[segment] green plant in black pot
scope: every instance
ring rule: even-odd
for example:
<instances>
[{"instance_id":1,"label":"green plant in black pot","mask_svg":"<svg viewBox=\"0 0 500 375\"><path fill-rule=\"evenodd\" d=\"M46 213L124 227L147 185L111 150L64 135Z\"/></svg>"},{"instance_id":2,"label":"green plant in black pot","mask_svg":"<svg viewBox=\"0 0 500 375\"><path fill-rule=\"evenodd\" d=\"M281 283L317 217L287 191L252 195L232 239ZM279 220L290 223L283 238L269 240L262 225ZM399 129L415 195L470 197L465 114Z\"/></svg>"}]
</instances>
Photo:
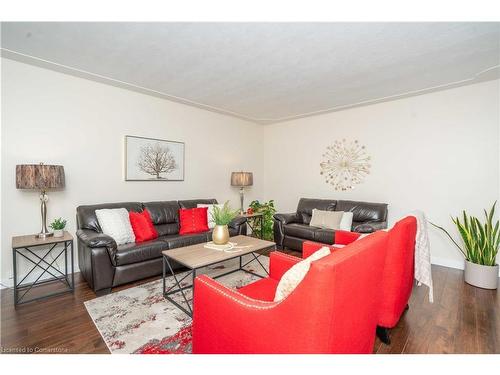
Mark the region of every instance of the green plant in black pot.
<instances>
[{"instance_id":1,"label":"green plant in black pot","mask_svg":"<svg viewBox=\"0 0 500 375\"><path fill-rule=\"evenodd\" d=\"M270 200L262 203L257 200L253 200L249 206L253 213L263 213L262 232L262 238L268 240L273 240L273 216L276 212L274 204L274 200ZM259 219L257 218L249 218L251 225L255 228L254 233L257 237L261 237L261 229L259 225L255 225Z\"/></svg>"}]
</instances>

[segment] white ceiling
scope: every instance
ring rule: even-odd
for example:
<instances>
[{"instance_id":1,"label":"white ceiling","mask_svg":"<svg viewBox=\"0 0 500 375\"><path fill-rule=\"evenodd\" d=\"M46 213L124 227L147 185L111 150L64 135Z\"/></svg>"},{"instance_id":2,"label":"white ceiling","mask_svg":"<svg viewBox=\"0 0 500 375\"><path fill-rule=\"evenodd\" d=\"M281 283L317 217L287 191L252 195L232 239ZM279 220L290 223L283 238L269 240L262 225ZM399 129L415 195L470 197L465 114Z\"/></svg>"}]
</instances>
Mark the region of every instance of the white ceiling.
<instances>
[{"instance_id":1,"label":"white ceiling","mask_svg":"<svg viewBox=\"0 0 500 375\"><path fill-rule=\"evenodd\" d=\"M262 123L269 123L417 94L498 77L498 66L500 62L500 23L19 23L2 23L2 56L23 61L201 107Z\"/></svg>"}]
</instances>

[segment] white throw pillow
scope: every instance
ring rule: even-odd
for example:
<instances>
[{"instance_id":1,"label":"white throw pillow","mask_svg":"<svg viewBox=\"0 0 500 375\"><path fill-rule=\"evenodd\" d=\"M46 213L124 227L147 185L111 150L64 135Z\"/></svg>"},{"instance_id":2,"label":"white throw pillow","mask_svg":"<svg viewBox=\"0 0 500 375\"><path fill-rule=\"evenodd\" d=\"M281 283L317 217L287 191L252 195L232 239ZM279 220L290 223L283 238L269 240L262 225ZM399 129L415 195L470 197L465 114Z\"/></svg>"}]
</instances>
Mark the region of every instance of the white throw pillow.
<instances>
[{"instance_id":1,"label":"white throw pillow","mask_svg":"<svg viewBox=\"0 0 500 375\"><path fill-rule=\"evenodd\" d=\"M135 242L135 237L129 218L129 212L124 208L119 208L117 209L100 209L95 211L96 216L103 233L110 236L116 241L117 245L120 245L128 243Z\"/></svg>"},{"instance_id":2,"label":"white throw pillow","mask_svg":"<svg viewBox=\"0 0 500 375\"><path fill-rule=\"evenodd\" d=\"M325 211L316 209L312 209L312 217L309 225L312 226L321 228L326 229L331 229L335 230L340 229L340 223L344 213L343 211Z\"/></svg>"},{"instance_id":3,"label":"white throw pillow","mask_svg":"<svg viewBox=\"0 0 500 375\"><path fill-rule=\"evenodd\" d=\"M311 262L317 260L330 254L331 252L329 248L325 246L320 249L305 259L299 262L290 268L282 277L280 281L276 290L274 301L278 301L283 299L287 297L297 286L304 278L308 271L310 267Z\"/></svg>"},{"instance_id":4,"label":"white throw pillow","mask_svg":"<svg viewBox=\"0 0 500 375\"><path fill-rule=\"evenodd\" d=\"M352 229L353 213L351 212L344 212L341 219L339 227L340 230L349 231L353 230Z\"/></svg>"},{"instance_id":5,"label":"white throw pillow","mask_svg":"<svg viewBox=\"0 0 500 375\"><path fill-rule=\"evenodd\" d=\"M217 206L219 208L223 208L224 205L222 204L197 204L197 208L202 208L206 207L208 208L207 212L207 216L208 226L210 229L214 228L216 224L215 223L212 216L214 208L214 206Z\"/></svg>"}]
</instances>

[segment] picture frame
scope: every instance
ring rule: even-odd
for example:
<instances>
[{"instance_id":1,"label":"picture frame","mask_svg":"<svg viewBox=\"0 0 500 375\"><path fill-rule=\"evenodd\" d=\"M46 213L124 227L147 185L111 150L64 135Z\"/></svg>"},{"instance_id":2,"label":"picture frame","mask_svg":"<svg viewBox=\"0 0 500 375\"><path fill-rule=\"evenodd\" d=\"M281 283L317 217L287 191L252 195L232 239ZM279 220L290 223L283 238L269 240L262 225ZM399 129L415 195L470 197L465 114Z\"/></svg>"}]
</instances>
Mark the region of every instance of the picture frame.
<instances>
[{"instance_id":1,"label":"picture frame","mask_svg":"<svg viewBox=\"0 0 500 375\"><path fill-rule=\"evenodd\" d=\"M124 146L124 167L125 181L184 181L185 169L185 143L183 142L129 135L125 135Z\"/></svg>"}]
</instances>

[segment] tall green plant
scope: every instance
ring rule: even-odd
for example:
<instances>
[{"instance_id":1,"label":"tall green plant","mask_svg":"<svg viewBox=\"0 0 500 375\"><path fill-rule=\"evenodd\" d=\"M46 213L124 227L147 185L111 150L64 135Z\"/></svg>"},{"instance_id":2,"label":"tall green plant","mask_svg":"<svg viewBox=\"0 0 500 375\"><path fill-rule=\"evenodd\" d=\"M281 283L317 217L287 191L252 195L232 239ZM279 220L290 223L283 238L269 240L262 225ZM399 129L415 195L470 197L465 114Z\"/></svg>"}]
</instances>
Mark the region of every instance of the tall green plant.
<instances>
[{"instance_id":1,"label":"tall green plant","mask_svg":"<svg viewBox=\"0 0 500 375\"><path fill-rule=\"evenodd\" d=\"M267 240L272 240L274 236L273 233L273 216L276 212L274 205L274 200L270 200L267 202L261 203L257 200L255 200L250 203L249 207L256 213L263 213L263 225L262 229L263 233L262 239L263 238ZM261 237L261 228L257 225L253 225L257 219L255 218L251 218L248 220L252 221L252 226L255 228L254 233L257 237Z\"/></svg>"},{"instance_id":2,"label":"tall green plant","mask_svg":"<svg viewBox=\"0 0 500 375\"><path fill-rule=\"evenodd\" d=\"M462 248L444 228L432 223L431 224L446 233L446 234L460 251L464 256L467 261L481 265L492 266L496 265L496 257L498 253L500 245L500 224L498 220L493 225L493 219L497 202L495 202L489 212L484 209L485 218L485 222L481 223L477 217L469 216L463 210L462 220L458 217L452 219L462 239L464 245Z\"/></svg>"},{"instance_id":3,"label":"tall green plant","mask_svg":"<svg viewBox=\"0 0 500 375\"><path fill-rule=\"evenodd\" d=\"M223 206L222 208L221 208L216 205L213 206L212 217L212 218L216 225L228 225L237 215L238 217L238 211L236 210L232 210L229 205L229 201L226 201Z\"/></svg>"}]
</instances>

